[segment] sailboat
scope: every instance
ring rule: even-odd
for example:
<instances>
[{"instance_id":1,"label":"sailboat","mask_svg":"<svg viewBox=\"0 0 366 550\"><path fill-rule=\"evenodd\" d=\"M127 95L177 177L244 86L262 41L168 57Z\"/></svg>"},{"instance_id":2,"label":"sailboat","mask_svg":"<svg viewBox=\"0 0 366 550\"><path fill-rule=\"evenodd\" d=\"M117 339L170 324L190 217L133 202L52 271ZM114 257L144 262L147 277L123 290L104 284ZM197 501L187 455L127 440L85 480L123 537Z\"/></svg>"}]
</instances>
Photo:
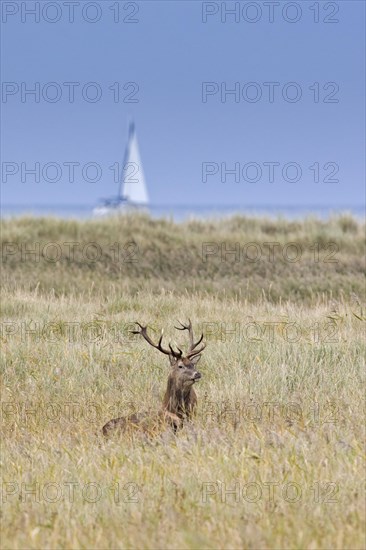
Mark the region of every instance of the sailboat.
<instances>
[{"instance_id":1,"label":"sailboat","mask_svg":"<svg viewBox=\"0 0 366 550\"><path fill-rule=\"evenodd\" d=\"M128 139L123 162L121 182L120 183L118 196L101 200L101 204L93 209L93 214L97 216L102 216L114 213L120 213L138 210L146 210L149 203L149 199L145 181L144 173L141 162L135 127L134 122L131 122L129 126Z\"/></svg>"}]
</instances>

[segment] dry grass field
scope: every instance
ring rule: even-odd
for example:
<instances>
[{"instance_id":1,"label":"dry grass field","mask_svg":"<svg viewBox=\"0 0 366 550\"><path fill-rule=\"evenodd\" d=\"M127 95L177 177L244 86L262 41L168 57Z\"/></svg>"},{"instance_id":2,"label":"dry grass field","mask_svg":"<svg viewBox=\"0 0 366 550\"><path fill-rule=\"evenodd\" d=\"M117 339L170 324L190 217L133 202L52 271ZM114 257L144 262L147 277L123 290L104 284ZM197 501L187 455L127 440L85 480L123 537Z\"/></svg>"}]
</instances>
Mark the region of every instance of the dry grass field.
<instances>
[{"instance_id":1,"label":"dry grass field","mask_svg":"<svg viewBox=\"0 0 366 550\"><path fill-rule=\"evenodd\" d=\"M365 547L365 347L364 224L348 216L321 220L287 221L236 217L219 221L190 221L182 224L136 216L96 221L70 221L24 218L2 221L1 352L1 510L2 549L325 549L361 549ZM196 334L203 332L207 346L198 365L202 378L197 384L198 407L195 419L175 434L165 429L152 438L138 433L103 439L102 425L114 416L159 408L169 372L169 360L130 331L136 321L147 324L156 339L163 328L165 340L186 348L188 336L173 329L177 319L185 321L190 317Z\"/></svg>"}]
</instances>

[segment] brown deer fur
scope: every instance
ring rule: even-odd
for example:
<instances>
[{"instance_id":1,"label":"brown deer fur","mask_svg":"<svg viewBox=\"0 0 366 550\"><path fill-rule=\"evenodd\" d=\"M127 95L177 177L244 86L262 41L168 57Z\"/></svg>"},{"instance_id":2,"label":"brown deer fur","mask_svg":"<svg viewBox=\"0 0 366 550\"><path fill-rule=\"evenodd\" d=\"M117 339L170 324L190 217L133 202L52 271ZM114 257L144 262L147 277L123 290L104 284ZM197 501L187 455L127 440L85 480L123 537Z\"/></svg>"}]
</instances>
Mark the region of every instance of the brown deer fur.
<instances>
[{"instance_id":1,"label":"brown deer fur","mask_svg":"<svg viewBox=\"0 0 366 550\"><path fill-rule=\"evenodd\" d=\"M147 333L147 328L137 323L140 329L132 332L142 335L148 343L169 357L171 368L168 378L166 391L163 400L161 410L154 414L146 413L139 415L135 414L110 420L104 425L102 430L104 435L108 435L113 431L118 430L123 432L140 430L152 434L157 432L162 427L170 426L175 432L182 427L184 421L191 418L197 403L197 397L193 387L196 382L201 378L201 373L197 371L196 365L206 344L202 344L200 348L196 347L202 342L203 334L195 344L190 320L187 326L182 324L176 329L189 331L190 344L188 351L184 356L182 350L175 351L169 343L169 349L162 348L162 335L156 346Z\"/></svg>"}]
</instances>

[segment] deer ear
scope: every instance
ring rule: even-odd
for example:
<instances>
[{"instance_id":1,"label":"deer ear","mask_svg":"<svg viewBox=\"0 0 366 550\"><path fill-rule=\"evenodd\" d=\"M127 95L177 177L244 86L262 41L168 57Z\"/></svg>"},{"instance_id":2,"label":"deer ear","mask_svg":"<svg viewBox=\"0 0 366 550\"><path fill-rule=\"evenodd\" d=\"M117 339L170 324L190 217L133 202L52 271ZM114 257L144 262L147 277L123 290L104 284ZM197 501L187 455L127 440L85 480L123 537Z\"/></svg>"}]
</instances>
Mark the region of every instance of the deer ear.
<instances>
[{"instance_id":1,"label":"deer ear","mask_svg":"<svg viewBox=\"0 0 366 550\"><path fill-rule=\"evenodd\" d=\"M171 355L169 355L169 359L171 367L172 365L173 367L176 362L176 359Z\"/></svg>"},{"instance_id":2,"label":"deer ear","mask_svg":"<svg viewBox=\"0 0 366 550\"><path fill-rule=\"evenodd\" d=\"M191 360L192 364L195 365L197 364L201 357L201 355L198 355L194 356Z\"/></svg>"}]
</instances>

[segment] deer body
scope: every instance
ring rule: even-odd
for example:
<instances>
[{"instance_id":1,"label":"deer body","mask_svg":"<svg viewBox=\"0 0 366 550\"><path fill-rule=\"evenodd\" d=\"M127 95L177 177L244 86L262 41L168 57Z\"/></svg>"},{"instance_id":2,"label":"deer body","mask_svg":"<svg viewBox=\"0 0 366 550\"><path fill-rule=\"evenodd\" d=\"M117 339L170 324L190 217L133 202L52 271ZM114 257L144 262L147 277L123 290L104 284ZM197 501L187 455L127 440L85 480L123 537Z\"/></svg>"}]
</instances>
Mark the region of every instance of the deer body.
<instances>
[{"instance_id":1,"label":"deer body","mask_svg":"<svg viewBox=\"0 0 366 550\"><path fill-rule=\"evenodd\" d=\"M104 436L108 436L114 432L126 432L130 433L143 432L152 436L158 433L167 426L176 431L182 427L182 421L177 416L162 410L157 413L148 413L132 414L128 416L116 418L111 420L104 425L102 430Z\"/></svg>"},{"instance_id":2,"label":"deer body","mask_svg":"<svg viewBox=\"0 0 366 550\"><path fill-rule=\"evenodd\" d=\"M190 346L186 356L179 348L177 353L169 343L169 350L162 348L162 335L156 346L147 334L147 328L137 323L141 330L133 331L133 333L141 334L148 343L169 357L171 368L168 378L167 386L161 409L156 415L147 413L138 415L134 414L110 420L102 429L104 435L108 435L116 429L123 432L141 430L148 433L155 433L163 427L169 426L175 431L182 428L184 420L189 420L194 412L197 402L197 396L192 386L201 378L201 374L196 370L196 365L206 344L203 344L200 349L196 347L202 342L203 334L195 344L194 340L191 322L187 325L182 325L177 330L189 330Z\"/></svg>"}]
</instances>

